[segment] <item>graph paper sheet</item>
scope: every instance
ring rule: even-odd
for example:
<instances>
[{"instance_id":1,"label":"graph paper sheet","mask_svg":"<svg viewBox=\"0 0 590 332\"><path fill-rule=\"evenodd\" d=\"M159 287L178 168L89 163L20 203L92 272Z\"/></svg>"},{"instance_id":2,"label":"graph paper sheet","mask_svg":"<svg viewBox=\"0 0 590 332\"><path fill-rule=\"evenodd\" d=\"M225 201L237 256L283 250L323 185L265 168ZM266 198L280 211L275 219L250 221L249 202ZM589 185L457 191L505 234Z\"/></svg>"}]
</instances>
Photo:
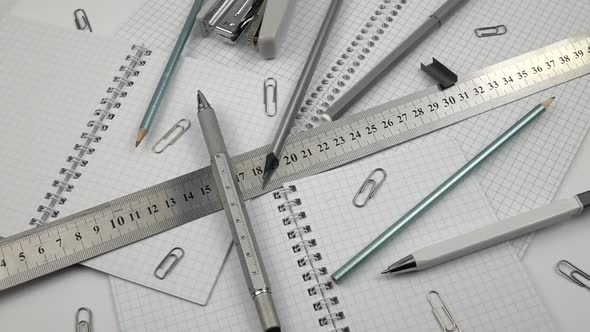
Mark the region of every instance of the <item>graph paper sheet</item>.
<instances>
[{"instance_id":1,"label":"graph paper sheet","mask_svg":"<svg viewBox=\"0 0 590 332\"><path fill-rule=\"evenodd\" d=\"M540 93L453 126L443 132L458 141L467 158L472 157L538 103L552 96L556 96L555 112L550 112L535 124L535 131L526 131L524 141L510 143L498 154L476 173L481 179L480 183L497 217L503 219L549 203L555 194L589 128L590 115L586 110L590 97L586 92L590 79L586 77ZM506 59L547 45L585 31L590 31L590 25L585 14L590 10L590 3L586 2L516 1L470 1L435 33L416 49L353 107L352 112L362 110L425 88L433 84L433 80L420 70L420 63L430 64L433 56L460 76ZM332 88L347 89L338 85L346 80L325 71L315 83L314 87L324 87L324 92L313 99L310 92L306 107L311 111L299 124L299 129L314 123L312 119L315 113L337 97ZM478 39L473 30L479 27L500 25L506 25L508 31L505 35ZM518 240L513 243L521 256L525 253L528 241ZM362 74L349 78L354 83ZM347 71L348 66L343 66L343 72ZM328 79L325 85L320 81Z\"/></svg>"},{"instance_id":2,"label":"graph paper sheet","mask_svg":"<svg viewBox=\"0 0 590 332\"><path fill-rule=\"evenodd\" d=\"M433 82L420 69L420 63L429 64L433 56L452 70L461 75L560 40L579 32L590 31L590 24L585 15L590 8L590 3L577 1L562 2L529 0L517 1L500 0L496 1L470 1L387 75L353 106L350 112L359 111L431 86ZM542 118L540 131L542 139L532 137L520 146L512 144L504 148L502 156L488 163L478 172L485 194L498 218L502 219L545 204L551 201L588 129L589 115L583 111L590 97L583 93L589 79L582 78L561 87L533 96L525 101L508 105L445 130L446 135L456 138L467 157L471 157L534 105L555 94L562 112L551 114ZM304 130L317 125L317 112L325 109L431 14L444 0L417 1L413 0L371 1L345 1L309 90L296 130ZM243 44L232 48L213 38L193 37L188 56L214 58L227 66L234 65L277 77L296 78L317 31L329 1L300 0L285 43L277 59L265 62ZM174 3L158 0L150 0L119 30L120 37L155 40L163 47L171 47L182 24L179 11L191 5L189 0ZM509 31L502 37L476 38L474 28L505 24ZM515 241L515 245L522 256L526 247L527 241Z\"/></svg>"},{"instance_id":3,"label":"graph paper sheet","mask_svg":"<svg viewBox=\"0 0 590 332\"><path fill-rule=\"evenodd\" d=\"M469 177L341 284L315 295L309 295L315 284L329 281L329 275L322 275L305 282L302 275L314 268L324 267L331 273L465 162L462 152L453 141L435 134L326 173L286 184L295 186L297 191L276 199L270 194L249 202L248 207L269 278L274 300L284 331L330 331L347 326L353 331L440 331L425 296L429 290L437 290L443 297L462 329L466 331L549 331L553 329L551 320L510 245L502 245L417 274L398 277L383 276L378 273L395 260L418 248L492 222L496 220L480 190L475 178ZM247 292L237 257L233 249L207 306L197 306L115 278L111 278L121 329L125 331L150 331L183 330L206 331L260 331L253 304ZM377 167L383 167L389 175L373 199L363 209L352 206L352 198L369 172ZM315 310L313 305L323 297L328 298L338 297L338 304L329 307L332 313L343 312L343 318L320 328L319 321L327 313L326 309ZM306 217L286 226L282 219L299 212L305 212ZM293 248L302 240L315 240L315 245L298 252ZM281 212L277 208L280 204L300 198L300 204ZM307 254L319 254L322 258L303 265L297 262ZM289 239L288 231L307 225L311 230Z\"/></svg>"},{"instance_id":4,"label":"graph paper sheet","mask_svg":"<svg viewBox=\"0 0 590 332\"><path fill-rule=\"evenodd\" d=\"M262 88L263 76L226 68L217 64L187 58L181 63L160 109L155 126L139 148L135 149L133 136L150 99L133 100L125 106L136 111L123 114L119 126L111 132L105 144L108 153L97 159L80 189L89 195L75 195L81 206L93 206L106 196L115 197L144 188L209 165L210 160L197 117L195 105L197 88L203 91L216 111L230 155L237 155L265 144L272 133L274 120L264 115ZM120 269L133 271L137 282L200 304L205 304L227 254L231 241L231 236L223 211L214 214L84 263L117 276ZM180 119L188 119L192 126L176 143L160 154L152 153L151 146ZM153 270L173 247L182 247L185 252L184 258L166 278L166 288L162 287L162 281L154 277ZM283 81L278 94L290 86ZM160 76L155 75L143 78L157 80ZM109 175L116 171L117 176ZM73 204L67 208L79 206ZM152 91L146 91L150 96Z\"/></svg>"},{"instance_id":5,"label":"graph paper sheet","mask_svg":"<svg viewBox=\"0 0 590 332\"><path fill-rule=\"evenodd\" d=\"M9 17L0 25L0 34L6 48L0 63L3 80L0 84L0 100L8 112L2 124L1 154L2 208L7 216L0 225L0 235L5 236L32 228L29 221L40 204L46 204L45 193L53 191L52 182L58 177L60 168L67 167L66 158L74 153L74 144L81 143L80 134L88 130L87 122L94 119L93 112L101 107L100 99L107 96L107 87L114 86L113 78L120 74L119 67L126 64L125 58L132 44ZM262 96L262 76L192 59L183 61L163 101L154 126L140 147L135 149L135 134L168 55L154 50L133 80L133 86L127 88L127 96L119 100L121 107L112 111L116 116L106 123L109 129L100 132L101 141L95 144L96 152L86 157L88 164L81 170L82 176L73 182L74 188L63 205L57 205L62 217L189 172L209 164L209 159L196 115L196 90L201 89L216 109L231 154L235 155L263 145L271 134L274 121L264 115ZM226 256L232 239L223 213L218 213L83 263L100 270L197 303L205 304ZM150 148L173 124L184 118L192 122L191 127L176 143L160 154L153 153ZM185 250L185 257L164 280L157 279L152 272L174 246ZM289 89L288 81L283 81L279 88L279 94Z\"/></svg>"}]
</instances>

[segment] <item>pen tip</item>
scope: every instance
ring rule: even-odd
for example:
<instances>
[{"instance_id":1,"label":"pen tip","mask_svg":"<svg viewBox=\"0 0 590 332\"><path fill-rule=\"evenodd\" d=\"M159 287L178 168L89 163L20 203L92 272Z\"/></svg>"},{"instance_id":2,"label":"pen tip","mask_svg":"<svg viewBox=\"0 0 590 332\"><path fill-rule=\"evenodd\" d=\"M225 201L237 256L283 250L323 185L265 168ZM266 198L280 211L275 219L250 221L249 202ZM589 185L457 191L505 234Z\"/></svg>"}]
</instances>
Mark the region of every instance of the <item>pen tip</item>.
<instances>
[{"instance_id":1,"label":"pen tip","mask_svg":"<svg viewBox=\"0 0 590 332\"><path fill-rule=\"evenodd\" d=\"M138 131L136 141L136 147L138 147L146 135L148 131L146 128L140 128Z\"/></svg>"},{"instance_id":2,"label":"pen tip","mask_svg":"<svg viewBox=\"0 0 590 332\"><path fill-rule=\"evenodd\" d=\"M197 90L197 94L198 110L201 110L210 106L208 102L203 93L199 90Z\"/></svg>"},{"instance_id":3,"label":"pen tip","mask_svg":"<svg viewBox=\"0 0 590 332\"><path fill-rule=\"evenodd\" d=\"M388 274L390 272L389 269L387 269L383 271L382 270L381 274Z\"/></svg>"}]
</instances>

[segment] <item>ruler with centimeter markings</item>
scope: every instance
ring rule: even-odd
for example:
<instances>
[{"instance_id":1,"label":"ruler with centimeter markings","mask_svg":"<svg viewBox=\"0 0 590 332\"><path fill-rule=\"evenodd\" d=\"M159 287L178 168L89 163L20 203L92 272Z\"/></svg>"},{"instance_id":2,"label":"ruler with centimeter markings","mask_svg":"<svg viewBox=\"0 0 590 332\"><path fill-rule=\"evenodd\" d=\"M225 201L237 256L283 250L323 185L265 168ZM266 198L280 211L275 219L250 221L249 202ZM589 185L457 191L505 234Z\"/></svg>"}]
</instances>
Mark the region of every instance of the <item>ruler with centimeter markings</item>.
<instances>
[{"instance_id":1,"label":"ruler with centimeter markings","mask_svg":"<svg viewBox=\"0 0 590 332\"><path fill-rule=\"evenodd\" d=\"M280 165L264 191L261 186L265 155L271 149L268 145L233 158L238 182L246 199L252 198L279 187L286 182L323 172L429 133L519 99L587 74L590 70L590 34L582 34L491 66L466 76L454 86L442 91L435 88L416 93L291 137L280 159ZM0 290L5 289L83 261L221 210L222 204L215 189L210 166L185 175L13 236L0 241Z\"/></svg>"}]
</instances>

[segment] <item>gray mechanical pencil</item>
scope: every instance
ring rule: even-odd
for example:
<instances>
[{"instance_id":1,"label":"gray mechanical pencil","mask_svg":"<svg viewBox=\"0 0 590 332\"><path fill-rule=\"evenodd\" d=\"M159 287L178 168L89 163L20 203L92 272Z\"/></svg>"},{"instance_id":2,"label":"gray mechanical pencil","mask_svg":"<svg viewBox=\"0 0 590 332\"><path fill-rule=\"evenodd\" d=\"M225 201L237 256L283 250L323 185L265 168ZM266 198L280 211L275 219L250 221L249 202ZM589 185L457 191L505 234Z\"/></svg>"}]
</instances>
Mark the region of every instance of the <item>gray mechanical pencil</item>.
<instances>
[{"instance_id":1,"label":"gray mechanical pencil","mask_svg":"<svg viewBox=\"0 0 590 332\"><path fill-rule=\"evenodd\" d=\"M205 140L211 159L211 168L217 190L223 205L234 240L234 244L238 253L245 279L251 296L254 300L263 330L267 332L275 332L280 331L280 325L272 299L268 280L245 206L243 196L236 180L233 164L229 155L214 111L209 104L202 93L198 90L198 117Z\"/></svg>"}]
</instances>

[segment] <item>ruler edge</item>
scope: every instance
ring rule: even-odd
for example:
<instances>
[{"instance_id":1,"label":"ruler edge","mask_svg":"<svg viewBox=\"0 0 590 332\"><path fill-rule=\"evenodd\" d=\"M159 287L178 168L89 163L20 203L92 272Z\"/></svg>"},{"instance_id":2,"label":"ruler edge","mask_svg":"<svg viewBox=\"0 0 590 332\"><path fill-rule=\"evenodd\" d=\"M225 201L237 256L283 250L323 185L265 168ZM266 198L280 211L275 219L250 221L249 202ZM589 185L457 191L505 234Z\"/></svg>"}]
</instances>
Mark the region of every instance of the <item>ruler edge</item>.
<instances>
[{"instance_id":1,"label":"ruler edge","mask_svg":"<svg viewBox=\"0 0 590 332\"><path fill-rule=\"evenodd\" d=\"M396 106L404 104L430 94L441 92L436 84L428 88L397 98L331 122L326 122L321 125L310 130L292 135L287 140L284 146L318 136L318 133L326 132L341 127L342 122L353 122L365 119L383 112ZM542 47L516 56L464 75L454 86L470 81L488 72L512 65L525 59L543 54L549 50L562 47L584 39L590 44L590 32L577 34ZM444 119L452 118L466 111L482 108L486 105L487 111L465 118L459 122L490 111L507 104L505 100L510 95L506 95L454 114ZM236 163L251 160L270 151L270 144L239 155L232 159ZM296 174L275 180L270 180L266 186L272 190L279 188L283 183L301 178ZM547 86L545 82L549 81L553 82L553 77L539 84L546 86L542 88L537 87L538 93L550 88L570 81L580 76L563 74L559 78L568 77L558 84L553 83ZM267 190L260 191L258 186L244 190L244 195L247 199L264 194ZM324 167L313 167L306 170L319 169L315 174L332 169ZM589 63L570 71L570 73L577 73L580 69L590 65ZM517 101L527 97L526 92L524 96L515 98L509 102ZM523 88L519 93L534 90L531 88ZM453 121L439 128L439 130L457 122ZM365 157L382 150L381 149L365 155ZM412 137L417 138L425 134ZM428 133L436 131L431 129ZM412 129L406 132L412 132ZM345 164L335 163L339 165Z\"/></svg>"},{"instance_id":2,"label":"ruler edge","mask_svg":"<svg viewBox=\"0 0 590 332\"><path fill-rule=\"evenodd\" d=\"M39 233L46 229L54 228L73 219L77 219L81 215L88 215L111 206L115 203L120 203L133 200L137 197L150 191L156 191L171 183L181 182L185 179L199 178L202 173L211 173L211 164L185 174L175 177L101 204L75 213L46 224L0 239L0 246L17 238L25 237L34 233ZM309 138L319 136L316 134L338 128L340 128L343 121L357 121L380 113L397 105L403 104L415 99L419 96L440 92L439 88L435 85L429 88L392 100L333 122L329 122L305 132L292 135L288 138L286 145ZM573 36L495 64L465 75L457 84L471 80L490 70L499 68L529 57L545 53L547 50L569 44L581 38L590 39L590 33L580 33ZM250 160L265 154L270 151L271 145L266 145L243 153L237 156L231 157L233 163L235 164ZM260 189L256 187L242 191L246 200L256 197L280 187L282 183L276 184L276 180L269 183L263 193L254 193ZM281 182L287 182L300 178L296 176L290 176L285 178L281 178ZM480 109L480 105L489 106L493 101L503 99L505 96L475 106ZM507 103L503 102L491 107L488 112ZM564 84L579 76L575 75L560 83ZM538 90L540 92L557 85L553 84ZM447 119L461 113L461 112L443 118ZM544 83L553 79L552 77L540 84L546 85ZM384 150L380 148L379 150L365 156ZM590 65L590 63L578 68L579 69ZM526 96L513 100L515 101L525 98ZM378 142L374 145L384 145L378 143L388 140ZM448 124L438 130L448 127ZM404 133L415 131L412 129ZM323 165L321 169L329 166ZM417 138L426 134L413 137ZM457 122L451 120L451 124Z\"/></svg>"},{"instance_id":3,"label":"ruler edge","mask_svg":"<svg viewBox=\"0 0 590 332\"><path fill-rule=\"evenodd\" d=\"M0 291L35 279L47 274L115 250L179 226L191 221L176 215L135 230L87 249L45 263L27 270L25 274L20 273L0 280ZM17 239L22 239L34 234L43 234L73 220L96 213L110 207L117 206L154 192L165 190L163 187L193 179L200 179L206 173L211 174L211 165L204 167L101 204L75 213L39 227L34 228L0 239L0 247ZM425 129L433 122L418 128L413 128L403 133L369 145L369 152L363 151L361 158L363 158L392 147L385 143L397 137L411 136L403 140L405 142L444 128L450 125L487 112L506 104L511 94L491 100L441 119L443 126L435 130L430 129L426 132L416 135L417 129ZM321 133L340 128L343 121L352 122L365 119L402 104L433 93L440 92L436 85L428 88L375 106L347 117L289 137L288 144L314 137ZM589 45L590 33L580 33L540 48L516 56L464 75L457 85L469 81L487 72L493 71L531 57L546 53L549 50L572 44L585 38ZM582 76L577 73L583 69L590 66L590 62L567 73L549 78L540 83L541 87L531 88L524 88L517 93L525 94L509 102L513 102L531 96L529 90L538 90L535 94ZM279 180L271 181L264 190L258 186L242 191L246 200L279 188L284 183L301 178L299 172ZM314 167L305 169L316 174L348 164L343 162L359 149L319 163ZM266 145L230 158L234 164L254 159L270 151L270 145ZM485 107L487 111L470 116L460 120L453 119L467 111ZM203 216L219 211L224 207L220 204L214 204L199 210L206 212ZM118 247L114 249L107 249L114 244ZM123 246L117 246L118 242L123 242ZM554 83L558 78L563 81ZM57 269L52 269L57 265Z\"/></svg>"}]
</instances>

